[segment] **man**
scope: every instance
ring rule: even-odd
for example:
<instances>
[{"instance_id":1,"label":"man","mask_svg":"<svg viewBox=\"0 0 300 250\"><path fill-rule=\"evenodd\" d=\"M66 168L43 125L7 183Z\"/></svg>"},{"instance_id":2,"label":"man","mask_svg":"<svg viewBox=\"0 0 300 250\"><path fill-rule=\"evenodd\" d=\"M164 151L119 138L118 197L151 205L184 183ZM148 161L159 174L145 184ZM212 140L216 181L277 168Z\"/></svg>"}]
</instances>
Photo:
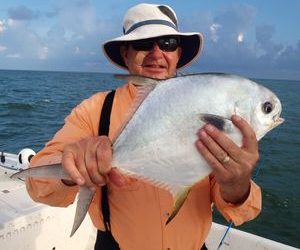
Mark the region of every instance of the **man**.
<instances>
[{"instance_id":1,"label":"man","mask_svg":"<svg viewBox=\"0 0 300 250\"><path fill-rule=\"evenodd\" d=\"M213 173L193 187L186 202L171 223L165 225L173 204L172 196L167 191L141 181L121 175L117 169L111 166L112 152L110 142L124 122L127 112L134 103L137 92L136 87L131 82L117 89L115 96L111 114L109 137L104 136L98 137L99 117L106 93L98 93L76 107L66 119L64 127L58 131L52 140L33 158L31 166L60 162L72 179L73 183L44 179L29 179L27 183L28 191L34 200L56 206L68 206L74 199L80 185L86 185L97 192L88 211L94 224L100 230L104 230L102 218L99 186L107 184L111 217L111 231L121 249L200 249L209 231L212 222L211 205L213 202L226 219L238 225L257 216L261 208L261 195L259 187L251 181L251 173L258 159L258 147L254 132L245 121L235 116L231 119L243 134L243 146L239 147L223 134L211 125L207 125L199 130L196 147L213 169ZM178 69L187 65L195 59L201 51L203 39L201 33L182 33L178 32L176 13L169 7L164 5L140 4L129 9L124 19L124 35L103 44L104 53L112 62L134 74L161 79L173 77Z\"/></svg>"}]
</instances>

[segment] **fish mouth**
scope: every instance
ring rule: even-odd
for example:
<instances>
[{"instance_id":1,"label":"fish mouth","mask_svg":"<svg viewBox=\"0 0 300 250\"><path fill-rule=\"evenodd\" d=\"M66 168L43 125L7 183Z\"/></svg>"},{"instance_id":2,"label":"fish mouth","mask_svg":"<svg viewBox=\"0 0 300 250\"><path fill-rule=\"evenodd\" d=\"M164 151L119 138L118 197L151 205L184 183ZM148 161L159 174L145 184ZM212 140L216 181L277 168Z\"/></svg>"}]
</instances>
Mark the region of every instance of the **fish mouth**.
<instances>
[{"instance_id":1,"label":"fish mouth","mask_svg":"<svg viewBox=\"0 0 300 250\"><path fill-rule=\"evenodd\" d=\"M284 118L276 116L277 117L273 117L273 121L274 121L269 127L268 129L260 134L257 135L257 139L258 141L270 131L274 128L278 126L284 122L285 120Z\"/></svg>"},{"instance_id":2,"label":"fish mouth","mask_svg":"<svg viewBox=\"0 0 300 250\"><path fill-rule=\"evenodd\" d=\"M274 120L274 126L272 128L276 127L283 123L285 120L284 118L280 117L278 117L278 118Z\"/></svg>"},{"instance_id":3,"label":"fish mouth","mask_svg":"<svg viewBox=\"0 0 300 250\"><path fill-rule=\"evenodd\" d=\"M276 117L273 117L273 121L274 121L272 125L270 127L267 132L269 132L269 131L283 123L285 120L284 118L278 116L274 116Z\"/></svg>"}]
</instances>

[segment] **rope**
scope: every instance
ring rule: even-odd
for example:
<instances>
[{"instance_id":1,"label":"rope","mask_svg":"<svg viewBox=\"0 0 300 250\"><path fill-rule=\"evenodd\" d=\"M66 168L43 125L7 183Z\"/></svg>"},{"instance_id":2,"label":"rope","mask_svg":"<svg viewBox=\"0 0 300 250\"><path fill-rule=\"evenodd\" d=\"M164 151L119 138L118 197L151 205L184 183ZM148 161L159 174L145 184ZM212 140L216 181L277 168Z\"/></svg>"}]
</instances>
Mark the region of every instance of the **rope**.
<instances>
[{"instance_id":1,"label":"rope","mask_svg":"<svg viewBox=\"0 0 300 250\"><path fill-rule=\"evenodd\" d=\"M217 248L217 250L220 250L222 245L223 245L223 244L228 233L233 226L233 222L230 222L228 225L226 230ZM259 173L261 169L261 165L259 165L256 170L254 174L253 175L252 179L255 180L259 174Z\"/></svg>"},{"instance_id":2,"label":"rope","mask_svg":"<svg viewBox=\"0 0 300 250\"><path fill-rule=\"evenodd\" d=\"M222 246L227 235L229 231L232 227L233 226L233 222L231 222L227 227L227 228L218 246L217 250L220 250L221 246Z\"/></svg>"}]
</instances>

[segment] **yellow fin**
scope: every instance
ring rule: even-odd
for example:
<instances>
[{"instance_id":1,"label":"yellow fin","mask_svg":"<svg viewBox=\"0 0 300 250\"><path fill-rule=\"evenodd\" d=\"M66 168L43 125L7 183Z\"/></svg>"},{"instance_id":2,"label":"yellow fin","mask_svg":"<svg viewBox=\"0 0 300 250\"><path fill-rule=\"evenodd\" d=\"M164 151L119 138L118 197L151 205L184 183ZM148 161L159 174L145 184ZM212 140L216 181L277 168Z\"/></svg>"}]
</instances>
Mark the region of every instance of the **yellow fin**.
<instances>
[{"instance_id":1,"label":"yellow fin","mask_svg":"<svg viewBox=\"0 0 300 250\"><path fill-rule=\"evenodd\" d=\"M184 189L175 196L175 201L172 212L168 219L166 223L166 225L176 216L183 204L187 198L188 195L192 187L193 186L191 186Z\"/></svg>"}]
</instances>

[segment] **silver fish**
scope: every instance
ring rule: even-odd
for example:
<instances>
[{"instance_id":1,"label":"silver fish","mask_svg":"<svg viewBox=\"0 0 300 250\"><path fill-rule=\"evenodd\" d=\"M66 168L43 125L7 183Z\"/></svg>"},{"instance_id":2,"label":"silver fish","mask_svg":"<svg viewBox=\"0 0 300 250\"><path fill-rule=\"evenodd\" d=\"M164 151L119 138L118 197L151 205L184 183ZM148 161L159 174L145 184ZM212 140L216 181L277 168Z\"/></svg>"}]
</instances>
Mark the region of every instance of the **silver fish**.
<instances>
[{"instance_id":1,"label":"silver fish","mask_svg":"<svg viewBox=\"0 0 300 250\"><path fill-rule=\"evenodd\" d=\"M237 145L242 146L242 136L240 132L233 124L230 119L233 114L243 117L252 127L256 134L258 141L269 131L284 121L280 116L282 107L280 102L276 95L266 88L250 80L234 75L204 73L177 77L166 80L160 80L130 75L117 75L116 77L133 82L138 88L138 94L135 103L129 113L126 121L120 129L118 135L113 143L113 158L112 165L118 167L124 174L135 177L167 190L173 195L174 199L173 211L167 222L171 221L180 209L193 185L204 178L211 172L211 168L198 152L194 144L197 139L197 132L205 123L211 123L228 135ZM83 220L88 209L88 205L93 196L87 188L90 200L86 199L81 202L81 197L87 194L79 194L79 201L76 207L85 207L85 209L78 209L80 214L75 216L76 226L72 228L74 233L81 223L79 216ZM26 177L33 176L32 172L27 174L26 170L19 173ZM52 172L50 165L47 170ZM44 177L51 173L45 173ZM56 178L62 178L60 174ZM18 177L18 173L13 177Z\"/></svg>"},{"instance_id":2,"label":"silver fish","mask_svg":"<svg viewBox=\"0 0 300 250\"><path fill-rule=\"evenodd\" d=\"M282 108L280 101L272 91L252 81L239 76L219 73L213 74L206 73L178 77L162 81L138 76L118 76L141 86L141 94L140 101L137 101L137 110L122 130L113 145L114 154L112 164L122 170L125 174L134 176L168 190L174 197L174 204L173 211L167 221L168 224L179 210L186 198L192 186L204 178L211 172L211 168L195 147L196 134L200 127L207 123L211 123L227 134L237 145L242 146L242 136L239 130L233 124L230 119L233 114L241 116L250 124L259 140L269 131L284 121L280 116Z\"/></svg>"}]
</instances>

